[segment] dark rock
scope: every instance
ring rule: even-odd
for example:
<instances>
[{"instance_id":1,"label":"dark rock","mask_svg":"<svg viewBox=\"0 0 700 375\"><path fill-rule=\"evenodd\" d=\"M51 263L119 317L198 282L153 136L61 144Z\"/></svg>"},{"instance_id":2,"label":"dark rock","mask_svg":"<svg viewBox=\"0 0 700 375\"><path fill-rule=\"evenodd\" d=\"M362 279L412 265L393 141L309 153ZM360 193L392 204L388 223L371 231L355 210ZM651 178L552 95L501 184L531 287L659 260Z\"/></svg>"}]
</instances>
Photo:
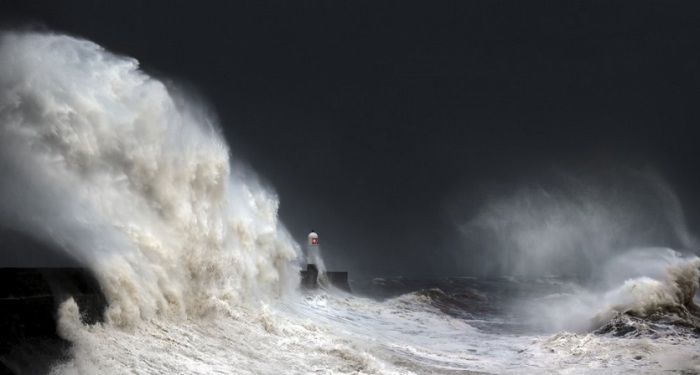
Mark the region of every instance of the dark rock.
<instances>
[{"instance_id":1,"label":"dark rock","mask_svg":"<svg viewBox=\"0 0 700 375\"><path fill-rule=\"evenodd\" d=\"M79 307L83 321L89 325L102 321L106 302L98 283L92 274L85 268L0 268L0 344L0 373L46 373L54 363L66 358L70 344L57 335L56 314L58 306L69 298L73 298Z\"/></svg>"}]
</instances>

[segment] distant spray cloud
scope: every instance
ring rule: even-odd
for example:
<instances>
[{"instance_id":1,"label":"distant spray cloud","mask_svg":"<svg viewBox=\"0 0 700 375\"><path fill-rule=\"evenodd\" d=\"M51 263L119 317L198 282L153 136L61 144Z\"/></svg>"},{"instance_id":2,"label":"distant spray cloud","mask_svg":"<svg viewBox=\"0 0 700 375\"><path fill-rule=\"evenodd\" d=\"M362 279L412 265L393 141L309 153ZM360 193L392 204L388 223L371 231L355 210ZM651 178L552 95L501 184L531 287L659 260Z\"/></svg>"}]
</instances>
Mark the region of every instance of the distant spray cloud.
<instances>
[{"instance_id":1,"label":"distant spray cloud","mask_svg":"<svg viewBox=\"0 0 700 375\"><path fill-rule=\"evenodd\" d=\"M616 254L640 247L668 247L680 250L693 251L696 242L686 229L681 206L670 188L660 177L649 171L606 167L598 171L579 173L565 173L560 171L534 181L527 181L486 194L474 214L459 225L465 248L481 263L481 268L491 274L526 275L530 276L572 274L586 276L594 274L599 267Z\"/></svg>"},{"instance_id":2,"label":"distant spray cloud","mask_svg":"<svg viewBox=\"0 0 700 375\"><path fill-rule=\"evenodd\" d=\"M656 174L648 170L604 166L596 170L562 172L534 175L532 180L504 188L497 188L481 196L482 202L470 217L459 225L465 247L464 256L477 263L484 274L518 276L531 280L553 275L562 283L561 291L533 299L525 299L511 307L525 316L525 320L538 329L553 332L564 330L585 332L598 327L619 313L630 312L644 317L654 311L685 311L696 308L692 300L697 288L699 259L691 253L697 252L697 242L686 228L682 207L670 187Z\"/></svg>"}]
</instances>

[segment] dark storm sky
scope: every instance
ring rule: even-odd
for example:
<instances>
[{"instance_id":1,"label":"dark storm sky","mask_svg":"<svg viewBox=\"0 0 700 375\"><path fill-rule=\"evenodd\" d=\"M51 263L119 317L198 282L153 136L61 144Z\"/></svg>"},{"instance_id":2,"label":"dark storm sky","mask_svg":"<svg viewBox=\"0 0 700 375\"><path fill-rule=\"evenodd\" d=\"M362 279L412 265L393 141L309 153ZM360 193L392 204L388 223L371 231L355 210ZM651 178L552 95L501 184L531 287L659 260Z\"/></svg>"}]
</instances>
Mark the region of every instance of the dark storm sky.
<instances>
[{"instance_id":1,"label":"dark storm sky","mask_svg":"<svg viewBox=\"0 0 700 375\"><path fill-rule=\"evenodd\" d=\"M454 211L453 198L487 183L515 184L544 167L611 163L654 168L678 193L693 232L700 232L700 161L696 149L700 109L700 3L691 1L382 1L289 1L171 2L45 1L2 3L4 27L38 25L90 39L115 52L137 58L148 73L184 84L201 95L217 114L234 155L247 161L281 196L281 219L300 242L312 226L320 233L330 268L370 273L405 274L424 272L463 273L473 271L449 268L457 241L454 224L447 212Z\"/></svg>"}]
</instances>

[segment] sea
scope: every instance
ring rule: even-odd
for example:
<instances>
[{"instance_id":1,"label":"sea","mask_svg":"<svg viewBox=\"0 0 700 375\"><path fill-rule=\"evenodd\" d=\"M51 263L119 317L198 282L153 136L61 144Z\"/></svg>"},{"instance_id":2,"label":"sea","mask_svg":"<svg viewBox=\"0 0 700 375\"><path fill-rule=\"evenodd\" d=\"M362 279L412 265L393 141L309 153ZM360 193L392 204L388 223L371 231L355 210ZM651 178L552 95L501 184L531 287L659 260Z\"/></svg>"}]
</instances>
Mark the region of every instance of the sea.
<instances>
[{"instance_id":1,"label":"sea","mask_svg":"<svg viewBox=\"0 0 700 375\"><path fill-rule=\"evenodd\" d=\"M102 323L85 324L75 299L68 299L56 309L57 334L69 343L63 356L39 367L26 362L20 373L88 374L700 374L700 308L696 306L700 260L694 254L663 247L629 248L600 263L602 281L575 274L427 277L350 275L351 294L329 285L310 290L299 288L304 251L278 219L279 197L243 163L234 159L214 117L195 97L140 70L137 59L116 55L91 41L52 32L19 31L2 33L0 47L0 222L5 226L52 245L93 272L108 303Z\"/></svg>"}]
</instances>

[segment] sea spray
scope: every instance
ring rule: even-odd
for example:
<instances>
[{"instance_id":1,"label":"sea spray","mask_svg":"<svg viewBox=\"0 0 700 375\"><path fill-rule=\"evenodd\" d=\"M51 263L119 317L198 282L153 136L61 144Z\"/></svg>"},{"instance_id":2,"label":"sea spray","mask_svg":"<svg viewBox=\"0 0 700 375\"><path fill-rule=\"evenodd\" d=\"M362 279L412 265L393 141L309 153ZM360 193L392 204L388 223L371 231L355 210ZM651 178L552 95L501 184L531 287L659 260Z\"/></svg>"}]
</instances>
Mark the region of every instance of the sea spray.
<instances>
[{"instance_id":1,"label":"sea spray","mask_svg":"<svg viewBox=\"0 0 700 375\"><path fill-rule=\"evenodd\" d=\"M685 257L675 252L673 257L650 257L655 263L645 265L644 269L649 271L648 275L643 275L622 279L617 283L611 281L607 286L576 288L569 293L549 295L541 299L531 301L526 305L532 324L552 332L565 330L577 332L586 332L600 329L605 326L611 324L611 320L623 315L651 321L700 327L694 297L698 289L700 259L694 256ZM628 254L630 259L640 253L639 249ZM630 266L634 267L635 262L630 262ZM653 253L660 249L652 249ZM602 329L607 332L611 329Z\"/></svg>"},{"instance_id":2,"label":"sea spray","mask_svg":"<svg viewBox=\"0 0 700 375\"><path fill-rule=\"evenodd\" d=\"M4 224L56 245L94 271L108 300L107 322L125 327L156 316L189 316L227 309L244 301L277 296L297 287L299 249L277 219L278 198L243 170L229 160L229 151L215 123L194 103L179 99L177 91L140 71L136 60L113 55L90 41L48 33L5 33L0 40L0 140L2 147L0 165L5 175L1 184L0 215Z\"/></svg>"},{"instance_id":3,"label":"sea spray","mask_svg":"<svg viewBox=\"0 0 700 375\"><path fill-rule=\"evenodd\" d=\"M482 269L491 274L530 276L569 274L587 278L595 274L600 266L617 254L636 248L667 247L693 252L697 247L694 238L687 230L681 206L669 186L654 171L619 167L604 167L601 172L557 172L537 180L518 184L497 194L484 196L481 206L463 222L458 223L466 248L482 250L476 254L483 265Z\"/></svg>"},{"instance_id":4,"label":"sea spray","mask_svg":"<svg viewBox=\"0 0 700 375\"><path fill-rule=\"evenodd\" d=\"M493 196L465 223L460 226L468 247L483 249L480 260L491 274L512 275L531 278L559 275L575 281L565 291L532 300L525 300L511 306L518 311L525 311L533 327L548 332L567 330L582 332L597 328L619 312L630 311L644 312L662 306L695 306L692 300L696 289L687 284L697 270L697 257L684 255L667 247L679 248L689 255L697 250L697 243L686 227L680 203L668 185L652 171L618 167L606 167L597 172L569 173L559 172L541 180L521 185L507 194Z\"/></svg>"},{"instance_id":5,"label":"sea spray","mask_svg":"<svg viewBox=\"0 0 700 375\"><path fill-rule=\"evenodd\" d=\"M604 308L594 318L594 324L599 325L606 323L617 314L624 314L634 317L651 319L657 321L663 320L669 323L680 323L700 329L700 315L694 298L698 290L698 281L700 277L700 257L683 258L679 257L667 263L663 270L663 274L661 278L640 277L626 280L622 286L605 294L602 299L605 303Z\"/></svg>"},{"instance_id":6,"label":"sea spray","mask_svg":"<svg viewBox=\"0 0 700 375\"><path fill-rule=\"evenodd\" d=\"M135 60L112 55L93 43L67 36L43 33L5 33L0 40L0 163L4 177L0 182L0 217L2 223L64 251L94 272L109 303L105 324L83 325L74 299L67 300L58 308L58 333L72 343L70 359L53 366L52 374L127 373L310 373L314 372L395 374L411 372L399 371L326 327L318 327L293 315L284 316L271 306L292 302L279 296L294 296L299 284L300 248L277 220L278 201L276 195L255 179L253 174L229 158L229 151L213 121L197 104L178 97L177 91L140 71Z\"/></svg>"}]
</instances>

